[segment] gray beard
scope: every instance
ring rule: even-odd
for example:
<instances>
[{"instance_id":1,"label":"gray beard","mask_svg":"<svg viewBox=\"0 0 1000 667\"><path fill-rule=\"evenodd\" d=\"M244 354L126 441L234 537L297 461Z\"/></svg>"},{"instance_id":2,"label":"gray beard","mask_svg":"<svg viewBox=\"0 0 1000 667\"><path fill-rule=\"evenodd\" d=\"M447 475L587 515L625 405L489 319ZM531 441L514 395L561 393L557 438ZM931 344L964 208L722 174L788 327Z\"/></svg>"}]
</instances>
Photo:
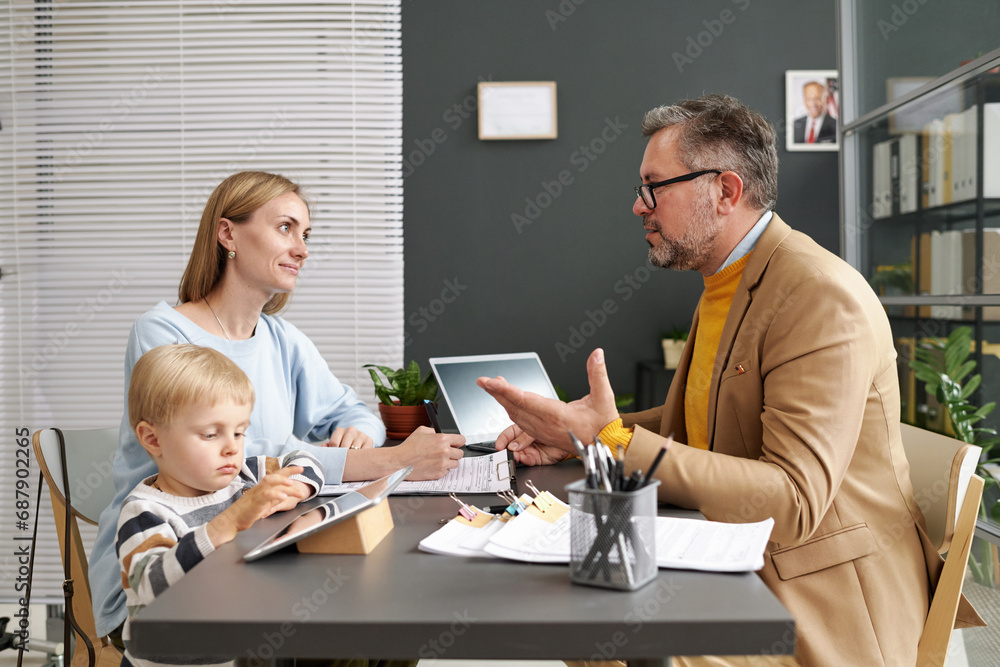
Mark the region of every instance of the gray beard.
<instances>
[{"instance_id":1,"label":"gray beard","mask_svg":"<svg viewBox=\"0 0 1000 667\"><path fill-rule=\"evenodd\" d=\"M703 199L697 206L690 224L682 237L677 239L667 239L659 228L655 229L661 238L661 243L650 247L648 257L650 263L660 268L678 270L699 270L707 263L714 248L721 229L720 221L707 200Z\"/></svg>"}]
</instances>

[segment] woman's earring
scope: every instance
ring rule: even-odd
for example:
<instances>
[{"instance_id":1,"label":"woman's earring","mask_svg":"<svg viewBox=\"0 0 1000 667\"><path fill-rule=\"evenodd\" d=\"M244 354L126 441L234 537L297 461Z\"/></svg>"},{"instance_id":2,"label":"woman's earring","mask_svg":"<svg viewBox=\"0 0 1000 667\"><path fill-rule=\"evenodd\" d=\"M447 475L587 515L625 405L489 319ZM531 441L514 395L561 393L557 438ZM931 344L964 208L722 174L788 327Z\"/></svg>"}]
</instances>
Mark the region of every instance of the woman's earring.
<instances>
[{"instance_id":1,"label":"woman's earring","mask_svg":"<svg viewBox=\"0 0 1000 667\"><path fill-rule=\"evenodd\" d=\"M236 255L235 251L229 251L228 254L228 258L230 259L234 259Z\"/></svg>"}]
</instances>

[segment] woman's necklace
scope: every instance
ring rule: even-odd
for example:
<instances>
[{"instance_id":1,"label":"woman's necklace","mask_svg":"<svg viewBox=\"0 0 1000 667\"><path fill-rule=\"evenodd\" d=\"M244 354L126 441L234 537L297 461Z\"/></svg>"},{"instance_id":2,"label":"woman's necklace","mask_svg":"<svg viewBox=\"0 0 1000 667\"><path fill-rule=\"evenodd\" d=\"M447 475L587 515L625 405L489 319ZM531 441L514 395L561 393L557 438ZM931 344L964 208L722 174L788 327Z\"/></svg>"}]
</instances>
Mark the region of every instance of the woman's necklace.
<instances>
[{"instance_id":1,"label":"woman's necklace","mask_svg":"<svg viewBox=\"0 0 1000 667\"><path fill-rule=\"evenodd\" d=\"M220 327L228 340L232 340L218 316L208 301L207 297L203 297L203 299L217 321Z\"/></svg>"}]
</instances>

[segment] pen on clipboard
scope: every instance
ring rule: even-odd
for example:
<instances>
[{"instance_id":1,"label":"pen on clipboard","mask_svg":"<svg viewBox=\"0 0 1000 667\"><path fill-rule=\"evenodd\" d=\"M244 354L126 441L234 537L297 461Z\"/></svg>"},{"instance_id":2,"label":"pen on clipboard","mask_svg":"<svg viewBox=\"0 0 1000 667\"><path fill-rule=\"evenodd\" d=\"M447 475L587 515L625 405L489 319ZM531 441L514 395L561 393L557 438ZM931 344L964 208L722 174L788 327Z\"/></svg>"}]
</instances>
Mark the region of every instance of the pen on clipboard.
<instances>
[{"instance_id":1,"label":"pen on clipboard","mask_svg":"<svg viewBox=\"0 0 1000 667\"><path fill-rule=\"evenodd\" d=\"M433 402L425 398L424 402L424 406L429 419L433 428L436 433L441 433L441 430L436 408Z\"/></svg>"}]
</instances>

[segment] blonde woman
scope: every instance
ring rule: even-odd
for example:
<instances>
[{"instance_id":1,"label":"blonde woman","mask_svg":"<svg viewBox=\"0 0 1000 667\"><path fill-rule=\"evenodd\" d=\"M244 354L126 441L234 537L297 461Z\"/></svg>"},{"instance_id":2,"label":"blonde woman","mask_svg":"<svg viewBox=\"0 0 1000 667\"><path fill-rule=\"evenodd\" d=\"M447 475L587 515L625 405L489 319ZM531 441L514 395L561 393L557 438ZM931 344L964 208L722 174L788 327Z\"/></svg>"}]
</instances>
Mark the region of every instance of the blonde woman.
<instances>
[{"instance_id":1,"label":"blonde woman","mask_svg":"<svg viewBox=\"0 0 1000 667\"><path fill-rule=\"evenodd\" d=\"M240 172L229 177L214 190L204 210L192 253L179 288L179 305L172 307L164 301L138 318L130 332L125 361L125 400L133 366L144 352L164 344L190 343L218 350L235 362L251 379L257 396L245 445L246 456L279 456L300 448L321 461L328 483L374 479L406 466L415 466L411 479L437 479L458 465L465 438L421 428L397 447L379 448L386 438L383 425L350 388L337 380L312 342L293 325L277 315L285 305L309 253L310 211L298 185L282 176L263 172ZM156 466L136 440L125 409L112 473L116 498L102 514L89 566L97 632L116 640L127 614L114 541L116 524L123 498L143 479L155 473Z\"/></svg>"}]
</instances>

